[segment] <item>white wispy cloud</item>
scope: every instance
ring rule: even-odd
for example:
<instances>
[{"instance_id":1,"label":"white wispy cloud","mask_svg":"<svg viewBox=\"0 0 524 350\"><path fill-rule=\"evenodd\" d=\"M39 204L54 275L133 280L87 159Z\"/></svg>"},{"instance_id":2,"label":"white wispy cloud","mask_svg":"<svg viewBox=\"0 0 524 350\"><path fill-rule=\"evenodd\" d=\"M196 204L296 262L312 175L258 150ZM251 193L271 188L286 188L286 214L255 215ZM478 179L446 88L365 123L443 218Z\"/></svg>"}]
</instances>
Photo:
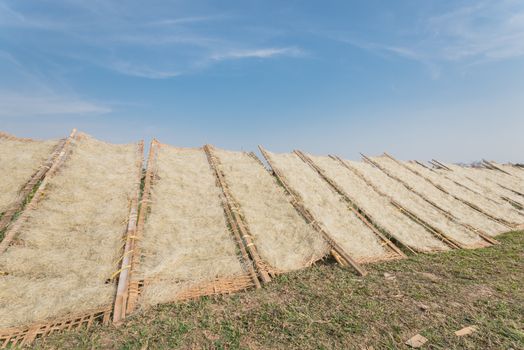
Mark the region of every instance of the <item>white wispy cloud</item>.
<instances>
[{"instance_id":1,"label":"white wispy cloud","mask_svg":"<svg viewBox=\"0 0 524 350\"><path fill-rule=\"evenodd\" d=\"M419 50L425 50L428 56L434 56L438 59L454 61L467 59L498 60L524 56L524 3L517 1L503 0L484 1L471 6L464 6L440 15L432 17L427 20L427 31L429 35L429 45L435 46L433 50L422 45Z\"/></svg>"},{"instance_id":2,"label":"white wispy cloud","mask_svg":"<svg viewBox=\"0 0 524 350\"><path fill-rule=\"evenodd\" d=\"M250 25L240 24L235 33L226 35L221 34L221 29L243 22L232 14L219 11L184 13L184 10L176 11L177 5L165 3L142 11L138 1L125 6L117 1L95 1L83 2L59 0L49 6L59 10L45 13L40 11L28 11L14 2L0 1L0 28L21 29L32 31L45 30L48 37L55 45L52 52L38 42L28 39L35 55L59 57L103 68L120 74L149 79L167 79L211 68L215 64L222 61L257 58L264 59L280 56L296 57L303 56L303 50L295 46L279 47L269 44L272 34L241 30ZM67 17L56 15L65 8L69 11ZM41 62L39 67L45 66Z\"/></svg>"},{"instance_id":3,"label":"white wispy cloud","mask_svg":"<svg viewBox=\"0 0 524 350\"><path fill-rule=\"evenodd\" d=\"M194 23L207 22L217 20L225 19L227 17L223 15L214 15L212 16L194 16L190 17L170 18L163 19L147 22L146 25L153 26L174 26L184 24L190 24Z\"/></svg>"},{"instance_id":4,"label":"white wispy cloud","mask_svg":"<svg viewBox=\"0 0 524 350\"><path fill-rule=\"evenodd\" d=\"M108 63L108 67L122 74L137 77L152 79L163 79L172 78L180 75L181 73L176 71L164 70L152 68L148 66L144 65L137 65L129 62L121 61L116 62Z\"/></svg>"},{"instance_id":5,"label":"white wispy cloud","mask_svg":"<svg viewBox=\"0 0 524 350\"><path fill-rule=\"evenodd\" d=\"M17 92L0 91L0 117L15 117L28 116L51 115L77 115L102 114L111 112L111 108L107 106L83 100L77 97L65 96L54 94L44 94L34 95Z\"/></svg>"},{"instance_id":6,"label":"white wispy cloud","mask_svg":"<svg viewBox=\"0 0 524 350\"><path fill-rule=\"evenodd\" d=\"M417 30L410 29L399 34L392 33L388 39L376 40L346 35L342 33L328 33L330 37L357 47L375 52L382 55L394 55L418 62L427 67L433 78L438 78L440 74L440 65L444 63L461 63L470 64L524 57L524 2L509 0L498 0L496 1L482 1L469 6L460 6L443 13L429 17L420 18L416 22Z\"/></svg>"},{"instance_id":7,"label":"white wispy cloud","mask_svg":"<svg viewBox=\"0 0 524 350\"><path fill-rule=\"evenodd\" d=\"M216 53L212 54L210 58L213 60L219 61L231 59L259 58L269 58L277 56L291 56L293 57L302 55L305 53L300 48L294 47L285 47L281 48L269 48L247 49L248 50L240 49L235 49L224 52Z\"/></svg>"}]
</instances>

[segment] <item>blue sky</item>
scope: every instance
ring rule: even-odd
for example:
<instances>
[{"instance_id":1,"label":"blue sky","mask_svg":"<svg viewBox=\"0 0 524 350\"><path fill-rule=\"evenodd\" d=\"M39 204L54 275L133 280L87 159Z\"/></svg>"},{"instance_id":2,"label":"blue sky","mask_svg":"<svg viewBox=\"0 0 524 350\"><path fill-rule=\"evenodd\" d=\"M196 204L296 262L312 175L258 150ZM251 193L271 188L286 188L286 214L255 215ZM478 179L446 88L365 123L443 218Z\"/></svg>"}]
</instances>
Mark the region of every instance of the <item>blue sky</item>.
<instances>
[{"instance_id":1,"label":"blue sky","mask_svg":"<svg viewBox=\"0 0 524 350\"><path fill-rule=\"evenodd\" d=\"M501 161L524 161L524 2L507 0L491 1L348 1L147 1L86 1L64 0L14 1L0 0L0 129L17 135L44 138L63 136L75 127L110 142L128 142L156 137L163 142L181 146L196 146L208 143L231 149L255 150L258 143L273 151L289 151L295 148L318 154L333 153L356 160L359 152L377 154L387 151L403 159L439 159L447 161L470 161L486 158Z\"/></svg>"}]
</instances>

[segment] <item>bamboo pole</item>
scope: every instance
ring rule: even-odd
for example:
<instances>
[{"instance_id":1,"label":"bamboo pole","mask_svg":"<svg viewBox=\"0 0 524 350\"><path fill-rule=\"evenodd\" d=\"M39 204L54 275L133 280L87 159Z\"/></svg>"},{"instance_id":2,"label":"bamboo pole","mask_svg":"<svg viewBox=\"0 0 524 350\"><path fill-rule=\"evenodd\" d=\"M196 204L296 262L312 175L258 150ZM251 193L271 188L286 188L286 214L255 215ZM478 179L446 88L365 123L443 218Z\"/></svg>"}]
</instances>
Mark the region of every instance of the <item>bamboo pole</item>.
<instances>
[{"instance_id":1,"label":"bamboo pole","mask_svg":"<svg viewBox=\"0 0 524 350\"><path fill-rule=\"evenodd\" d=\"M0 254L2 254L9 246L18 233L22 225L28 219L28 211L34 209L43 196L49 180L58 170L65 160L69 152L69 146L76 136L77 129L73 129L60 152L47 172L44 178L38 187L34 195L27 205L25 209L19 217L8 228L3 239L0 243Z\"/></svg>"},{"instance_id":2,"label":"bamboo pole","mask_svg":"<svg viewBox=\"0 0 524 350\"><path fill-rule=\"evenodd\" d=\"M506 171L494 164L494 162L492 162L488 161L484 159L481 161L485 164L489 165L493 170L497 170L510 176L514 176L512 174Z\"/></svg>"},{"instance_id":3,"label":"bamboo pole","mask_svg":"<svg viewBox=\"0 0 524 350\"><path fill-rule=\"evenodd\" d=\"M452 171L452 169L451 169L441 162L437 160L433 159L432 158L432 162L442 168L449 171Z\"/></svg>"},{"instance_id":4,"label":"bamboo pole","mask_svg":"<svg viewBox=\"0 0 524 350\"><path fill-rule=\"evenodd\" d=\"M266 169L265 165L263 163L257 156L254 152L248 152L247 154L252 158L260 165L265 169Z\"/></svg>"},{"instance_id":5,"label":"bamboo pole","mask_svg":"<svg viewBox=\"0 0 524 350\"><path fill-rule=\"evenodd\" d=\"M245 247L255 266L259 277L262 283L267 283L271 281L271 278L256 248L256 246L251 237L252 237L247 226L242 219L240 212L241 208L230 192L224 175L220 169L220 162L215 154L211 145L205 145L204 150L210 165L215 175L218 184L221 189L224 196L223 203L224 209L229 213L226 215L232 219L230 224L240 235L242 245Z\"/></svg>"},{"instance_id":6,"label":"bamboo pole","mask_svg":"<svg viewBox=\"0 0 524 350\"><path fill-rule=\"evenodd\" d=\"M332 179L308 156L299 150L294 150L294 153L314 170L339 194L340 194L349 205L348 208L367 226L372 230L374 234L388 246L392 250L402 258L408 257L392 242L386 237L367 219L361 214L358 211L353 205L357 205L354 200L350 198L349 194L345 191ZM412 248L401 242L406 249L415 254L417 253ZM370 215L366 213L367 217L371 217ZM359 208L362 212L366 212L360 208ZM394 236L390 232L389 235Z\"/></svg>"},{"instance_id":7,"label":"bamboo pole","mask_svg":"<svg viewBox=\"0 0 524 350\"><path fill-rule=\"evenodd\" d=\"M431 168L421 162L417 160L414 160L415 163L427 169L432 170Z\"/></svg>"},{"instance_id":8,"label":"bamboo pole","mask_svg":"<svg viewBox=\"0 0 524 350\"><path fill-rule=\"evenodd\" d=\"M118 279L113 311L113 324L117 325L122 322L126 315L126 307L128 295L129 279L129 272L131 266L133 239L136 233L138 210L138 203L140 195L140 191L143 163L144 142L140 141L137 148L137 159L136 163L137 171L137 176L133 190L134 194L130 204L130 209L128 223L126 233L125 235L126 241L121 261L120 272L118 275Z\"/></svg>"},{"instance_id":9,"label":"bamboo pole","mask_svg":"<svg viewBox=\"0 0 524 350\"><path fill-rule=\"evenodd\" d=\"M129 314L135 310L139 294L138 286L139 282L133 279L137 268L140 262L140 249L139 240L143 237L146 217L150 208L150 202L151 188L154 175L155 163L159 144L157 140L153 139L150 144L149 152L142 196L140 200L140 204L137 224L134 237L130 237L130 250L132 251L130 259L130 265L127 286L127 299L122 314L124 319ZM130 290L130 284L134 281L136 285L134 289Z\"/></svg>"},{"instance_id":10,"label":"bamboo pole","mask_svg":"<svg viewBox=\"0 0 524 350\"><path fill-rule=\"evenodd\" d=\"M367 275L367 271L343 249L317 221L313 215L304 205L300 195L289 186L284 176L271 160L269 155L263 147L259 145L259 148L262 154L272 169L275 175L288 193L293 199L291 203L295 208L317 232L319 232L324 239L331 247L331 253L340 265L345 266L351 265L361 276Z\"/></svg>"}]
</instances>

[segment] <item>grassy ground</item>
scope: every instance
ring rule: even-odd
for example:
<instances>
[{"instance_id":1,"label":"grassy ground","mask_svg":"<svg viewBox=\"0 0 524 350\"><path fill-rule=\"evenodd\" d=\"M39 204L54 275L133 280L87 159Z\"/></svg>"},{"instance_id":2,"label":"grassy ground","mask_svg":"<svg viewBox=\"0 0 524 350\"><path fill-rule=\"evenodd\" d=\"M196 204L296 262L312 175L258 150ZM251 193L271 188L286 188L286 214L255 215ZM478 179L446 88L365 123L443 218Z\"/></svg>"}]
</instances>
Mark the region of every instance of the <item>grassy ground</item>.
<instances>
[{"instance_id":1,"label":"grassy ground","mask_svg":"<svg viewBox=\"0 0 524 350\"><path fill-rule=\"evenodd\" d=\"M494 247L472 251L463 250L431 255L418 255L406 260L368 266L370 274L364 278L358 277L350 270L327 264L278 277L262 289L214 299L206 298L197 301L176 305L164 305L133 316L120 328L97 326L91 329L57 334L36 343L34 348L84 348L154 349L161 348L214 348L221 349L252 348L256 349L277 348L319 349L326 348L363 349L402 349L406 340L418 332L429 339L423 349L524 349L524 232L514 232L498 237L502 244ZM469 325L477 325L480 331L464 337L456 337L453 332Z\"/></svg>"}]
</instances>

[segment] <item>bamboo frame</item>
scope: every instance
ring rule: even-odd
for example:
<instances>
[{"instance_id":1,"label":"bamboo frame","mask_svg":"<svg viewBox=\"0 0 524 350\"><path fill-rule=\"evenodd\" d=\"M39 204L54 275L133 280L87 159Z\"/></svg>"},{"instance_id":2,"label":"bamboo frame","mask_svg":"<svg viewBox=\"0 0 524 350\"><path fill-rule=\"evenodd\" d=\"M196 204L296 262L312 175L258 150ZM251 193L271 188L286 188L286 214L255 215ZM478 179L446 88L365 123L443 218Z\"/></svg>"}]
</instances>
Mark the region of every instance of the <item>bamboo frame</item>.
<instances>
[{"instance_id":1,"label":"bamboo frame","mask_svg":"<svg viewBox=\"0 0 524 350\"><path fill-rule=\"evenodd\" d=\"M43 179L52 166L53 163L65 146L67 138L64 138L58 142L51 154L45 162L39 166L37 170L26 183L17 196L17 198L8 208L3 214L0 219L0 232L8 226L16 214L22 210L26 201L37 183ZM32 139L23 139L23 141L32 142ZM20 140L13 136L13 137L7 139L15 139ZM2 137L0 132L0 138L8 138L6 137Z\"/></svg>"},{"instance_id":2,"label":"bamboo frame","mask_svg":"<svg viewBox=\"0 0 524 350\"><path fill-rule=\"evenodd\" d=\"M0 243L0 254L2 254L10 245L18 233L23 223L28 219L29 211L34 210L39 202L43 197L48 181L59 169L62 164L63 164L69 153L69 146L76 136L77 130L73 129L71 133L65 142L61 150L54 160L52 164L37 189L33 197L25 207L24 210L18 218L10 225L5 233L4 239Z\"/></svg>"},{"instance_id":3,"label":"bamboo frame","mask_svg":"<svg viewBox=\"0 0 524 350\"><path fill-rule=\"evenodd\" d=\"M374 166L379 169L387 175L400 183L409 190L417 195L425 201L430 204L452 221L479 235L480 237L490 245L499 243L495 240L481 230L472 226L468 224L463 223L459 220L451 213L441 207L417 191L407 183L403 180L395 176L388 171L377 163L372 160L368 157L361 153L363 159L370 164ZM465 245L460 243L442 232L439 233L443 235L449 240L459 247L465 249L483 247L478 245Z\"/></svg>"},{"instance_id":4,"label":"bamboo frame","mask_svg":"<svg viewBox=\"0 0 524 350\"><path fill-rule=\"evenodd\" d=\"M222 205L229 223L243 256L245 262L252 267L252 263L256 268L256 272L262 283L267 283L271 281L267 268L267 264L263 263L260 257L248 228L244 222L240 213L241 209L237 202L230 193L229 188L223 174L219 168L219 161L214 153L211 145L205 145L203 149L207 157L209 164L215 175L216 182L221 189L223 194ZM258 281L254 284L259 288L260 284ZM249 255L245 254L246 250Z\"/></svg>"},{"instance_id":5,"label":"bamboo frame","mask_svg":"<svg viewBox=\"0 0 524 350\"><path fill-rule=\"evenodd\" d=\"M465 204L483 215L488 218L494 221L511 229L515 227L515 223L510 223L503 219L495 217L491 214L487 213L475 204L461 198L451 193L440 185L434 182L419 172L415 170L410 168L390 155L386 153L384 153L385 156L393 161L400 166L418 176L424 179L443 192L451 196L455 199Z\"/></svg>"},{"instance_id":6,"label":"bamboo frame","mask_svg":"<svg viewBox=\"0 0 524 350\"><path fill-rule=\"evenodd\" d=\"M146 280L138 278L135 275L141 259L139 240L143 237L145 224L148 215L151 209L150 205L151 201L151 189L154 184L157 168L156 163L158 155L158 151L163 145L155 139L151 143L148 159L143 192L141 200L136 232L133 238L131 236L131 266L129 270L127 300L123 314L127 316L136 310L142 291L155 280ZM173 301L174 302L198 298L204 296L224 294L229 294L254 287L260 288L260 283L252 264L246 264L249 271L245 275L218 279L210 282L206 282L199 284L181 292ZM239 245L242 257L245 261L249 262L249 258L243 246Z\"/></svg>"},{"instance_id":7,"label":"bamboo frame","mask_svg":"<svg viewBox=\"0 0 524 350\"><path fill-rule=\"evenodd\" d=\"M278 179L274 177L272 172L267 169L267 168L254 152L247 152L248 155L252 158L262 167L264 171L268 172L277 183L278 186L281 186ZM269 267L272 269L271 274L276 275L285 273L291 271L285 270L280 270L273 268L275 267ZM310 261L308 263L305 267L311 266L312 265L318 261L319 261L325 258L324 256ZM290 198L292 198L289 194L285 188L284 189L285 196L289 204L293 205L291 202ZM302 215L301 214L302 219L306 221L306 223L308 223ZM294 206L292 207L296 210Z\"/></svg>"},{"instance_id":8,"label":"bamboo frame","mask_svg":"<svg viewBox=\"0 0 524 350\"><path fill-rule=\"evenodd\" d=\"M138 205L140 194L140 188L142 175L143 163L144 142L140 141L137 148L137 160L136 164L137 170L137 177L135 182L133 191L134 193L130 203L130 209L128 223L125 236L125 244L121 261L120 269L118 275L118 280L116 286L116 293L113 305L113 324L119 324L125 318L129 284L129 276L133 251L134 242L136 235L138 211Z\"/></svg>"},{"instance_id":9,"label":"bamboo frame","mask_svg":"<svg viewBox=\"0 0 524 350\"><path fill-rule=\"evenodd\" d=\"M259 148L262 154L272 169L275 175L292 199L291 203L295 208L317 232L319 232L324 239L331 247L331 253L339 264L343 266L347 266L351 265L361 276L365 276L367 272L360 264L347 253L344 250L318 222L310 211L303 204L301 196L289 186L284 176L272 162L269 155L263 147L259 145Z\"/></svg>"},{"instance_id":10,"label":"bamboo frame","mask_svg":"<svg viewBox=\"0 0 524 350\"><path fill-rule=\"evenodd\" d=\"M0 340L1 348L5 348L9 345L13 346L18 345L27 345L31 343L38 337L44 337L56 331L63 330L69 330L79 328L85 325L89 328L95 321L100 321L107 326L110 322L112 311L119 299L119 294L117 293L114 303L108 305L85 311L81 313L71 314L49 321L35 323L29 326L12 328L0 330ZM143 142L140 142L137 147L138 161L137 159L138 178L135 184L135 195L131 200L129 222L126 231L126 238L130 237L136 224L136 215L142 168L143 148ZM126 255L125 252L121 259L125 259ZM122 268L122 273L128 269ZM119 277L124 276L121 272ZM82 138L81 134L78 138ZM120 284L114 286L118 287Z\"/></svg>"},{"instance_id":11,"label":"bamboo frame","mask_svg":"<svg viewBox=\"0 0 524 350\"><path fill-rule=\"evenodd\" d=\"M356 169L355 169L339 157L334 155L330 155L331 158L337 160L340 164L360 178L364 181L371 187L380 195L386 198L394 206L405 215L409 217L412 220L419 224L432 234L438 239L445 243L448 246L453 249L457 249L461 248L460 244L430 225L426 222L415 215L415 214L408 210L390 196L380 190L362 174ZM423 252L435 252L440 250L426 250Z\"/></svg>"},{"instance_id":12,"label":"bamboo frame","mask_svg":"<svg viewBox=\"0 0 524 350\"><path fill-rule=\"evenodd\" d=\"M38 338L47 336L57 331L75 329L85 326L89 327L96 322L101 322L105 325L109 324L111 312L111 304L103 307L98 308L79 314L71 314L61 318L52 321L36 323L25 327L16 327L0 330L0 348L4 349L8 347L23 346L28 345Z\"/></svg>"},{"instance_id":13,"label":"bamboo frame","mask_svg":"<svg viewBox=\"0 0 524 350\"><path fill-rule=\"evenodd\" d=\"M376 224L373 220L369 220L365 217L372 218L370 214L358 207L355 201L350 197L348 193L341 188L337 183L326 174L324 170L319 167L311 158L299 150L294 150L294 153L320 175L322 179L326 181L337 193L341 195L348 204L348 208L367 226L371 229L376 236L392 251L399 255L399 259L408 257L392 242L379 231ZM417 253L413 249L396 238L406 249L415 254ZM395 237L395 236L388 232L389 236ZM359 211L363 212L365 215L364 217Z\"/></svg>"}]
</instances>

